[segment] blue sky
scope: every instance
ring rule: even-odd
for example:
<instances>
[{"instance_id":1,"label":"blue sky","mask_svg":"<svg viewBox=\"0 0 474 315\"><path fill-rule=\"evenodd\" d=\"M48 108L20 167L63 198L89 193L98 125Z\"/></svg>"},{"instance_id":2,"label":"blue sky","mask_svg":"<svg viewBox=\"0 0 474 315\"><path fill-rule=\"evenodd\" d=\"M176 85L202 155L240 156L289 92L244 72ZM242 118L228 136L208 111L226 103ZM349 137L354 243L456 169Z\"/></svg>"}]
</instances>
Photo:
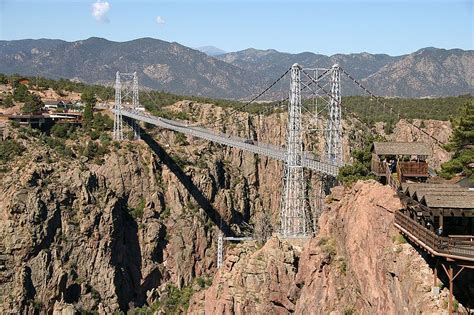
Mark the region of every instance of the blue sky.
<instances>
[{"instance_id":1,"label":"blue sky","mask_svg":"<svg viewBox=\"0 0 474 315\"><path fill-rule=\"evenodd\" d=\"M88 1L16 0L0 0L0 39L5 40L32 38L57 38L71 41L96 36L118 41L123 41L144 37L151 37L169 41L175 41L190 47L213 45L227 51L236 51L251 47L261 49L271 48L292 53L307 51L325 54L360 52L383 53L398 55L412 52L420 48L430 46L445 48L473 49L473 0L447 0L429 1L425 0L359 1L342 0L324 1L281 1L276 0L234 1L226 0L214 1L184 0L166 1L101 0L99 4L94 4L97 0Z\"/></svg>"}]
</instances>

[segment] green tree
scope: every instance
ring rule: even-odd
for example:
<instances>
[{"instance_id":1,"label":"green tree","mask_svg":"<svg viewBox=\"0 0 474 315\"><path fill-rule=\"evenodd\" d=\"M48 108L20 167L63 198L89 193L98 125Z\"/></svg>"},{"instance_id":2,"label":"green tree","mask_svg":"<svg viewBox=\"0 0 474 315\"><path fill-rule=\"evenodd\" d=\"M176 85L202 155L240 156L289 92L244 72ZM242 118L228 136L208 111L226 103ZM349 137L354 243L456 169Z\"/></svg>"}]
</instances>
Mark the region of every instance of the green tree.
<instances>
[{"instance_id":1,"label":"green tree","mask_svg":"<svg viewBox=\"0 0 474 315\"><path fill-rule=\"evenodd\" d=\"M23 106L21 110L24 113L36 113L41 111L41 110L44 106L44 104L39 96L34 94L29 94L31 95L28 95Z\"/></svg>"},{"instance_id":2,"label":"green tree","mask_svg":"<svg viewBox=\"0 0 474 315\"><path fill-rule=\"evenodd\" d=\"M74 131L74 127L73 125L65 124L60 124L56 123L51 129L51 134L56 137L63 138L69 138L69 137Z\"/></svg>"},{"instance_id":3,"label":"green tree","mask_svg":"<svg viewBox=\"0 0 474 315\"><path fill-rule=\"evenodd\" d=\"M378 136L373 136L372 135L364 139L364 144L362 149L356 149L351 152L351 155L353 159L353 163L351 165L347 165L343 166L339 169L339 173L336 179L346 185L349 185L356 181L360 179L368 179L375 178L375 176L371 174L371 160L372 156L371 151L372 143L375 142L385 141L384 137Z\"/></svg>"},{"instance_id":4,"label":"green tree","mask_svg":"<svg viewBox=\"0 0 474 315\"><path fill-rule=\"evenodd\" d=\"M97 100L94 93L90 90L85 90L81 95L81 99L84 103L85 101L85 106L83 116L83 123L84 127L89 128L93 122L94 118L93 113L93 109L97 101Z\"/></svg>"},{"instance_id":5,"label":"green tree","mask_svg":"<svg viewBox=\"0 0 474 315\"><path fill-rule=\"evenodd\" d=\"M466 103L461 113L461 116L457 119L452 119L451 121L454 128L449 142L445 147L449 152L454 152L451 160L441 165L441 170L438 174L445 178L451 178L457 174L461 174L470 178L471 181L474 181L474 175L472 165L474 162L474 102L471 101Z\"/></svg>"},{"instance_id":6,"label":"green tree","mask_svg":"<svg viewBox=\"0 0 474 315\"><path fill-rule=\"evenodd\" d=\"M14 90L13 97L15 101L24 102L26 102L26 100L29 94L27 86L26 86L22 84L18 84L18 85Z\"/></svg>"},{"instance_id":7,"label":"green tree","mask_svg":"<svg viewBox=\"0 0 474 315\"><path fill-rule=\"evenodd\" d=\"M8 82L8 78L5 74L1 73L0 74L0 84L7 84Z\"/></svg>"},{"instance_id":8,"label":"green tree","mask_svg":"<svg viewBox=\"0 0 474 315\"><path fill-rule=\"evenodd\" d=\"M0 143L0 162L6 162L12 159L16 156L20 156L24 151L25 147L15 140L9 139L8 140L2 141Z\"/></svg>"},{"instance_id":9,"label":"green tree","mask_svg":"<svg viewBox=\"0 0 474 315\"><path fill-rule=\"evenodd\" d=\"M9 108L14 106L13 97L11 95L7 95L3 100L2 103L0 103L1 106L5 108Z\"/></svg>"}]
</instances>

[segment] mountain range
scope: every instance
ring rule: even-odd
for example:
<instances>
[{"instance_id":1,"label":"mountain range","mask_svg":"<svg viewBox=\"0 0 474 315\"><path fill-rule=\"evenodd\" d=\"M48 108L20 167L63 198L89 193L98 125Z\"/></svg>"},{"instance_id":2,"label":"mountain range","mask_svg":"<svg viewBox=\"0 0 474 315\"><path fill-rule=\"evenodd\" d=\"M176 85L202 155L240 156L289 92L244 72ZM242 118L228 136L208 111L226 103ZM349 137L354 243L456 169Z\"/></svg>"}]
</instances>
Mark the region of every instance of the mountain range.
<instances>
[{"instance_id":1,"label":"mountain range","mask_svg":"<svg viewBox=\"0 0 474 315\"><path fill-rule=\"evenodd\" d=\"M423 48L410 54L398 56L365 53L324 55L307 52L296 54L285 53L274 50L247 49L239 52L222 53L215 51L214 57L209 55L213 49L201 48L206 53L187 47L175 42L168 42L151 38L143 38L125 42L115 42L100 38L93 37L88 39L72 42L51 39L0 41L0 72L7 74L38 75L53 78L68 78L88 83L113 84L116 71L127 72L138 71L139 80L142 87L180 94L222 98L243 99L251 97L276 79L295 62L308 67L328 67L337 63L370 89L377 95L395 97L421 97L459 95L473 92L474 50ZM360 94L358 90L346 80L343 84L343 95ZM287 94L287 80L277 93L270 94L266 97L276 98L278 93Z\"/></svg>"}]
</instances>

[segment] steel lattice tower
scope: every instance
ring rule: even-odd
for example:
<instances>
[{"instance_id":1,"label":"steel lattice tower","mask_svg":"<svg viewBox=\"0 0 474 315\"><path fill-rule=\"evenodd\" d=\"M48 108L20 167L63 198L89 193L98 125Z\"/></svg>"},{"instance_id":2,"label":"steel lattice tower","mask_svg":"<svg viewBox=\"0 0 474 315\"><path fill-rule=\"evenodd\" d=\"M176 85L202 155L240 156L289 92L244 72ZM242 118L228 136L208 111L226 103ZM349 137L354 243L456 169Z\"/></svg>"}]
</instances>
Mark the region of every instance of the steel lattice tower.
<instances>
[{"instance_id":1,"label":"steel lattice tower","mask_svg":"<svg viewBox=\"0 0 474 315\"><path fill-rule=\"evenodd\" d=\"M338 64L334 64L331 70L331 90L329 111L329 115L325 132L325 149L326 159L330 162L337 165L342 165L343 158L342 153L342 133L341 110L341 100L340 77L340 68Z\"/></svg>"},{"instance_id":2,"label":"steel lattice tower","mask_svg":"<svg viewBox=\"0 0 474 315\"><path fill-rule=\"evenodd\" d=\"M290 98L288 112L287 153L285 164L284 183L284 188L280 220L281 222L281 233L283 237L302 236L306 236L308 232L307 230L305 204L305 186L303 170L301 160L303 148L302 141L301 110L301 80L300 75L301 69L298 64L293 64L291 71Z\"/></svg>"},{"instance_id":3,"label":"steel lattice tower","mask_svg":"<svg viewBox=\"0 0 474 315\"><path fill-rule=\"evenodd\" d=\"M123 119L121 111L122 109L124 99L131 99L131 105L134 110L139 106L139 94L138 77L136 72L132 73L124 73L116 72L115 95L115 109L114 132L114 140L123 140ZM140 136L140 130L138 121L132 119L129 123L134 133L134 138L139 140Z\"/></svg>"},{"instance_id":4,"label":"steel lattice tower","mask_svg":"<svg viewBox=\"0 0 474 315\"><path fill-rule=\"evenodd\" d=\"M114 130L114 139L118 141L123 140L123 120L121 111L122 107L121 86L120 74L117 70L116 74L115 89L115 105L114 110L115 108Z\"/></svg>"}]
</instances>

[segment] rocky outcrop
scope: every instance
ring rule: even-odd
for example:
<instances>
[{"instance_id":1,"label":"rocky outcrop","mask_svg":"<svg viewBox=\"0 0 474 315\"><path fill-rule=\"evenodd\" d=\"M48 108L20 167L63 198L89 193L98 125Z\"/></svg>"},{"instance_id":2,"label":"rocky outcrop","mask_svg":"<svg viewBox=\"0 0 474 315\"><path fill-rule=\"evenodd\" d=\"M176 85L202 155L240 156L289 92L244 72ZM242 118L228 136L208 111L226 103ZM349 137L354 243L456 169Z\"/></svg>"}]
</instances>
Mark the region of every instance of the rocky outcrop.
<instances>
[{"instance_id":1,"label":"rocky outcrop","mask_svg":"<svg viewBox=\"0 0 474 315\"><path fill-rule=\"evenodd\" d=\"M12 170L2 175L0 189L0 235L1 243L0 270L2 299L0 303L0 312L32 312L36 309L50 312L61 303L71 305L77 310L98 310L106 314L142 305L154 290L170 282L180 287L189 285L195 277L211 274L215 267L215 253L214 236L219 226L218 217L229 227L238 224L255 209L259 209L260 199L254 202L249 199L248 194L259 196L254 155L240 155L240 165L247 165L243 175L223 162L224 151L214 156L203 151L216 150L201 142L194 147L190 146L184 161L184 152L167 152L162 148L154 152L142 143L125 143L120 147L111 149L100 165L86 159L69 160L62 157L33 138L19 139L29 152L8 165ZM173 142L174 134L166 133L161 140ZM253 183L246 179L254 177Z\"/></svg>"},{"instance_id":2,"label":"rocky outcrop","mask_svg":"<svg viewBox=\"0 0 474 315\"><path fill-rule=\"evenodd\" d=\"M173 132L155 130L143 141L109 145L110 152L98 159L89 159L83 156L73 159L65 157L44 142L40 137L11 129L8 136L15 137L27 149L24 154L2 166L5 172L0 174L0 292L2 296L0 311L31 312L35 309L50 312L56 309L69 309L69 304L77 311L97 310L107 313L128 309L156 300L166 283L172 283L179 288L190 285L195 277L211 276L215 269L216 234L220 227L230 234L238 233L241 222L254 223L255 214L265 211L272 221L276 223L281 177L281 165L277 161L187 137L184 142ZM242 114L242 123L228 128L228 132L250 138L281 139L284 134L284 129L277 129L270 118L262 119L255 127L246 114ZM195 111L195 117L205 122L226 115L226 111L209 105L184 102L175 105L175 110ZM75 150L84 143L68 140L68 144Z\"/></svg>"},{"instance_id":3,"label":"rocky outcrop","mask_svg":"<svg viewBox=\"0 0 474 315\"><path fill-rule=\"evenodd\" d=\"M328 200L329 206L320 219L320 233L317 238L308 239L303 245L291 240L281 240L275 237L270 240L260 249L251 244L243 244L227 250L224 266L217 273L211 287L194 296L190 308L191 314L240 314L269 312L273 314L357 314L413 314L417 313L436 314L446 313L444 302L431 295L431 271L425 260L408 244L396 243L397 234L393 226L393 212L400 207L399 201L391 189L373 181L356 183L351 189L338 188Z\"/></svg>"},{"instance_id":4,"label":"rocky outcrop","mask_svg":"<svg viewBox=\"0 0 474 315\"><path fill-rule=\"evenodd\" d=\"M9 137L15 137L27 149L23 155L3 165L0 179L0 312L31 313L36 309L44 312L97 311L104 313L126 310L159 300L168 283L180 288L191 286L196 277L212 277L216 270L216 233L221 229L230 234L238 234L243 222L258 226L262 214L270 225L277 226L281 194L282 166L280 162L189 137L181 137L172 132L154 129L140 141L109 145L109 153L95 160L82 156L72 159L62 155L37 135L9 130ZM349 196L360 198L331 204L331 209L321 218L322 235L304 246L273 239L257 252L257 244L228 248L226 266L216 275L213 286L204 292L197 292L191 306L192 312L228 310L246 312L302 312L318 305L335 305L338 309L352 305L373 311L377 309L356 304L358 294L367 289L368 283L355 283L351 277L361 277L366 270L355 269L359 259L365 259L375 273L370 280L387 277L384 289L395 291L403 270L388 264L392 256L388 255L381 264L378 260L384 252L379 248L394 246L389 240L392 233L390 215L376 204L390 208L382 198L385 189L372 183L373 195L365 196L364 190L347 192ZM232 123L220 124L219 131L276 145L284 144L286 115L282 113L253 117L245 113L237 113ZM352 222L351 212L358 202L360 212L366 206L383 219L383 225L376 228L368 216L366 226L384 234L385 238L371 240L379 250L365 258L357 256L362 244L354 245L351 240L364 240L361 235L355 235L357 224ZM184 101L169 107L170 111L187 113L202 124L212 124L218 121L226 122L229 110L211 105ZM381 300L388 310L398 310L399 300L391 300L377 292L366 292L371 305ZM320 135L307 135L305 151L321 152L323 142ZM310 174L309 194L314 195L319 189L318 174ZM401 285L399 298L413 295L414 302L420 296ZM68 145L75 149L86 144L68 139ZM383 276L382 266L399 276ZM351 145L346 135L344 142L347 148ZM345 207L333 208L345 202ZM260 282L268 284L263 290ZM339 276L346 269L347 276Z\"/></svg>"}]
</instances>

